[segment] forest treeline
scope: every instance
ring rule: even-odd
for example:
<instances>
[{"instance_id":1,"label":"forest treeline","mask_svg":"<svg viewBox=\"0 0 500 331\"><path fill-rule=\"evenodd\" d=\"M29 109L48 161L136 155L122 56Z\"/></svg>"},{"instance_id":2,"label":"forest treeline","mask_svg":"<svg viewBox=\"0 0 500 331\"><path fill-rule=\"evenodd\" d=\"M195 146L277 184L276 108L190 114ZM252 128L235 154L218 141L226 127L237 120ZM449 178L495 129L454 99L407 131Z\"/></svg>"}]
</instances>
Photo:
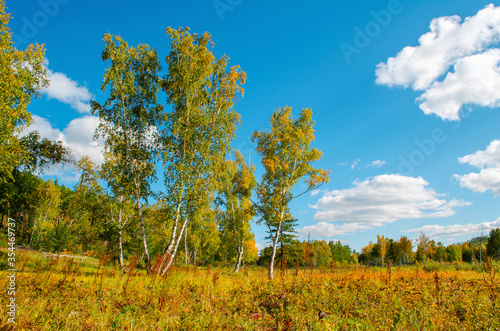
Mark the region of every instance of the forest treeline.
<instances>
[{"instance_id":1,"label":"forest treeline","mask_svg":"<svg viewBox=\"0 0 500 331\"><path fill-rule=\"evenodd\" d=\"M484 261L488 258L498 260L500 256L500 229L490 230L489 235L480 235L463 243L456 243L445 246L441 243L431 239L423 233L413 241L403 236L396 240L377 235L377 242L370 242L358 252L339 241L326 241L322 240L302 241L293 239L282 246L277 255L277 265L287 268L303 267L310 268L329 268L336 265L360 264L369 266L400 265L408 265L431 262L464 262L475 263ZM271 247L266 247L261 251L257 264L266 266L270 263Z\"/></svg>"},{"instance_id":2,"label":"forest treeline","mask_svg":"<svg viewBox=\"0 0 500 331\"><path fill-rule=\"evenodd\" d=\"M99 257L107 253L123 267L128 259L137 254L148 273L164 275L174 263L194 264L221 263L232 264L236 273L243 263L257 262L268 266L270 279L277 261L286 265L328 265L335 261L341 263L381 263L430 259L453 261L472 259L478 254L469 246L446 247L429 240L425 244L420 240L415 254L411 242L403 236L398 242L380 237L357 254L341 243L320 241L302 242L293 239L296 221L290 210L290 202L329 181L330 172L313 166L324 154L310 145L314 140L314 123L312 109L304 108L295 119L290 107L279 108L272 115L267 130L255 131L251 138L261 159L264 172L260 181L255 178L255 167L236 150L231 148L241 116L234 108L234 100L243 96L246 73L237 66L229 67L229 57L214 55L214 45L208 32L201 34L191 33L189 28L166 29L171 51L161 60L155 49L145 44L131 46L119 36L108 33L103 38L104 48L100 57L107 64L101 88L106 100L91 102L91 112L101 120L94 136L104 142L104 163L96 166L87 155L76 161L62 141L51 141L34 132L25 135L25 130L33 121L28 106L49 83L44 65L44 46L30 45L24 50L15 49L8 26L9 19L4 0L0 0L1 47L0 126L0 212L3 230L9 218L16 221L16 244L35 249L58 252L63 250ZM73 189L39 176L49 167L62 164L75 166L81 175ZM266 226L271 246L264 249L259 258L251 226L252 220ZM151 189L154 182L163 182L162 191Z\"/></svg>"}]
</instances>

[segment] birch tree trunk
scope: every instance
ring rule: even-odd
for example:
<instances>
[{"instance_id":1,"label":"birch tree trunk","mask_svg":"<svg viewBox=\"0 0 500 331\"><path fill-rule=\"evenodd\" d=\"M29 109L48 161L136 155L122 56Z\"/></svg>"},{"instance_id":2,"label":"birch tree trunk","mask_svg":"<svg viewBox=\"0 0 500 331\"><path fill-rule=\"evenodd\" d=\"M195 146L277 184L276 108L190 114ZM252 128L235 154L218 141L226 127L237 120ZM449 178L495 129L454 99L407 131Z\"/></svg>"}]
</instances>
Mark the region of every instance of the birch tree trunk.
<instances>
[{"instance_id":1,"label":"birch tree trunk","mask_svg":"<svg viewBox=\"0 0 500 331\"><path fill-rule=\"evenodd\" d=\"M185 255L184 253L185 257L185 263L187 266L188 262L188 253L187 236L187 228L184 233L184 243Z\"/></svg>"},{"instance_id":2,"label":"birch tree trunk","mask_svg":"<svg viewBox=\"0 0 500 331\"><path fill-rule=\"evenodd\" d=\"M183 236L184 231L185 231L188 220L188 215L187 213L183 222L182 227L176 241L172 251L170 254L169 259L166 266L162 269L161 275L165 275L168 270L172 264L175 258L178 248L178 247Z\"/></svg>"},{"instance_id":3,"label":"birch tree trunk","mask_svg":"<svg viewBox=\"0 0 500 331\"><path fill-rule=\"evenodd\" d=\"M274 262L276 254L277 241L275 240L273 240L273 244L271 257L269 265L269 269L268 274L269 279L273 279L274 275Z\"/></svg>"},{"instance_id":4,"label":"birch tree trunk","mask_svg":"<svg viewBox=\"0 0 500 331\"><path fill-rule=\"evenodd\" d=\"M122 230L120 230L119 233L119 259L120 265L123 270L124 267L123 254L122 237Z\"/></svg>"},{"instance_id":5,"label":"birch tree trunk","mask_svg":"<svg viewBox=\"0 0 500 331\"><path fill-rule=\"evenodd\" d=\"M136 205L137 211L141 226L141 231L144 250L147 273L150 274L151 272L151 264L148 249L146 237L145 226L141 208L140 197L140 191L136 183Z\"/></svg>"},{"instance_id":6,"label":"birch tree trunk","mask_svg":"<svg viewBox=\"0 0 500 331\"><path fill-rule=\"evenodd\" d=\"M284 213L283 211L281 214L281 219L279 222L277 230L274 239L273 237L273 242L271 258L269 266L269 271L268 275L270 279L273 279L274 275L274 263L276 254L277 246L280 236L282 224L282 220Z\"/></svg>"},{"instance_id":7,"label":"birch tree trunk","mask_svg":"<svg viewBox=\"0 0 500 331\"><path fill-rule=\"evenodd\" d=\"M239 271L241 264L243 256L244 251L244 247L243 243L239 243L241 244L238 244L238 256L235 268L233 271L233 273L235 273L239 272Z\"/></svg>"}]
</instances>

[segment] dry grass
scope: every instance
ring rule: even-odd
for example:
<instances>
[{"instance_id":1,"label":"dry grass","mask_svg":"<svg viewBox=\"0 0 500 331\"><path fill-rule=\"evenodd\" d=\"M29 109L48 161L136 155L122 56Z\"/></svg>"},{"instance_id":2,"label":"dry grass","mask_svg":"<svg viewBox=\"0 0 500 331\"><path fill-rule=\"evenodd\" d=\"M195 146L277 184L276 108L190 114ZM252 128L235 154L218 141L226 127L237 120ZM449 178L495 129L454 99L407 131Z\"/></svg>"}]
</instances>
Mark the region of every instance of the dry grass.
<instances>
[{"instance_id":1,"label":"dry grass","mask_svg":"<svg viewBox=\"0 0 500 331\"><path fill-rule=\"evenodd\" d=\"M36 330L301 330L475 330L500 330L500 282L494 273L498 266L488 265L483 272L454 268L444 271L420 267L394 268L387 269L348 267L325 270L287 270L272 281L268 281L266 269L250 268L236 275L231 274L229 269L187 267L175 269L165 277L150 277L135 268L124 274L115 266L82 266L79 260L47 260L43 266L28 267L17 273L17 287L16 299L18 304L17 329ZM6 272L0 272L0 286L7 288ZM7 297L2 295L0 310L4 317ZM323 318L317 318L321 309Z\"/></svg>"}]
</instances>

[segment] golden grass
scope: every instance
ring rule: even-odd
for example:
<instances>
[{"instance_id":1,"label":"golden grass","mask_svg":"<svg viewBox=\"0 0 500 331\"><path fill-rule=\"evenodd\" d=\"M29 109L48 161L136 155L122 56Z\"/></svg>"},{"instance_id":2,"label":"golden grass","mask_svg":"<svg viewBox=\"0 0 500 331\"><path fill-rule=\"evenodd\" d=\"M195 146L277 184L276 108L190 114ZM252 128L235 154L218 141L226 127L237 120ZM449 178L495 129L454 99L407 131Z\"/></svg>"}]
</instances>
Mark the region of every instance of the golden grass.
<instances>
[{"instance_id":1,"label":"golden grass","mask_svg":"<svg viewBox=\"0 0 500 331\"><path fill-rule=\"evenodd\" d=\"M266 269L256 267L245 270L234 276L230 269L186 267L173 270L165 277L146 276L142 271L134 270L124 275L116 266L95 267L89 272L90 267L71 260L57 260L41 266L27 267L17 273L17 329L38 330L330 330L500 330L500 280L494 275L495 265L484 272L465 270L432 271L424 267L386 268L345 267L328 270L289 270L282 274L278 271L275 280L268 281ZM0 272L0 287L7 288L7 272ZM7 297L1 296L0 313L5 317ZM321 309L327 316L319 320L318 315Z\"/></svg>"}]
</instances>

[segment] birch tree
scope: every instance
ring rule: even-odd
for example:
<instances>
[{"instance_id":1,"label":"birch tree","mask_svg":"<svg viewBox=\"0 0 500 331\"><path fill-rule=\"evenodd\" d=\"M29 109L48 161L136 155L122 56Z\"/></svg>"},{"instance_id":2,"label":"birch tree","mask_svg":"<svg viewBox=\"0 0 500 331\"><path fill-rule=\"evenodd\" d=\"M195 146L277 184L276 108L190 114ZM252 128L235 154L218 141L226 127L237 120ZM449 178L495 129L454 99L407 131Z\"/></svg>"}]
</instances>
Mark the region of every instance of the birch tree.
<instances>
[{"instance_id":1,"label":"birch tree","mask_svg":"<svg viewBox=\"0 0 500 331\"><path fill-rule=\"evenodd\" d=\"M131 192L127 191L127 184L123 182L125 179L116 167L118 164L111 153L105 153L105 159L106 161L101 169L100 174L101 178L106 181L110 190L108 194L108 198L106 202L106 213L108 220L115 225L118 236L118 256L120 265L122 269L124 268L123 245L124 232L127 225L130 225L131 215L129 212L131 210L130 205L131 203L130 198Z\"/></svg>"},{"instance_id":2,"label":"birch tree","mask_svg":"<svg viewBox=\"0 0 500 331\"><path fill-rule=\"evenodd\" d=\"M255 176L254 174L255 170L255 166L245 164L244 158L240 152L235 149L234 154L235 160L226 161L225 177L223 181L222 190L220 199L225 211L221 216L221 227L223 232L227 233L226 238L232 242L237 254L235 265L233 272L237 273L240 268L244 254L245 243L249 240L253 239L253 235L251 232L250 222L255 213L250 199L252 192L256 185Z\"/></svg>"},{"instance_id":3,"label":"birch tree","mask_svg":"<svg viewBox=\"0 0 500 331\"><path fill-rule=\"evenodd\" d=\"M271 280L274 275L274 262L276 255L276 248L282 234L284 222L294 220L289 207L291 201L309 191L317 188L329 180L329 171L314 168L311 164L322 158L322 152L310 146L314 138L314 123L311 110L306 108L301 111L299 118L294 120L292 116L292 110L289 106L277 110L272 116L270 122L270 130L255 131L252 137L252 141L257 142L257 150L262 159L262 164L265 170L261 183L257 185L257 194L259 201L258 211L262 222L268 227L272 244L272 251L268 275ZM304 191L294 196L292 190L300 180L305 177L306 188Z\"/></svg>"},{"instance_id":4,"label":"birch tree","mask_svg":"<svg viewBox=\"0 0 500 331\"><path fill-rule=\"evenodd\" d=\"M388 238L385 238L387 237L377 235L377 243L379 251L379 256L380 254L382 266L384 266L384 262L386 254L387 254L388 246Z\"/></svg>"},{"instance_id":5,"label":"birch tree","mask_svg":"<svg viewBox=\"0 0 500 331\"><path fill-rule=\"evenodd\" d=\"M173 29L168 27L167 34L171 40L171 51L167 58L168 72L162 83L162 88L172 109L166 116L167 120L166 125L162 132L164 174L165 182L164 202L173 212L171 223L170 239L158 267L159 272L165 274L174 259L191 214L196 211L198 205L213 201L219 166L229 152L230 142L234 139L236 126L239 124L240 116L233 108L233 101L237 95L244 92L240 85L244 83L247 75L236 66L227 70L228 60L227 56L216 59L212 52L213 45L209 32L199 35L190 33L188 28Z\"/></svg>"},{"instance_id":6,"label":"birch tree","mask_svg":"<svg viewBox=\"0 0 500 331\"><path fill-rule=\"evenodd\" d=\"M157 103L157 94L159 90L159 79L158 74L161 68L156 51L145 44L141 44L137 48L131 47L121 38L107 33L104 38L105 48L101 56L104 62L110 61L110 67L105 71L103 84L101 88L103 92L109 89L109 96L106 102L102 105L95 101L91 103L93 114L98 114L101 120L96 136L102 136L105 140L105 147L106 153L110 154L114 163L112 168L121 178L121 182L134 199L137 217L140 222L143 246L146 265L149 273L151 268L144 220L141 209L143 200L147 201L151 193L150 183L155 180L155 162L157 154L156 141L157 128L163 113L163 107Z\"/></svg>"}]
</instances>

